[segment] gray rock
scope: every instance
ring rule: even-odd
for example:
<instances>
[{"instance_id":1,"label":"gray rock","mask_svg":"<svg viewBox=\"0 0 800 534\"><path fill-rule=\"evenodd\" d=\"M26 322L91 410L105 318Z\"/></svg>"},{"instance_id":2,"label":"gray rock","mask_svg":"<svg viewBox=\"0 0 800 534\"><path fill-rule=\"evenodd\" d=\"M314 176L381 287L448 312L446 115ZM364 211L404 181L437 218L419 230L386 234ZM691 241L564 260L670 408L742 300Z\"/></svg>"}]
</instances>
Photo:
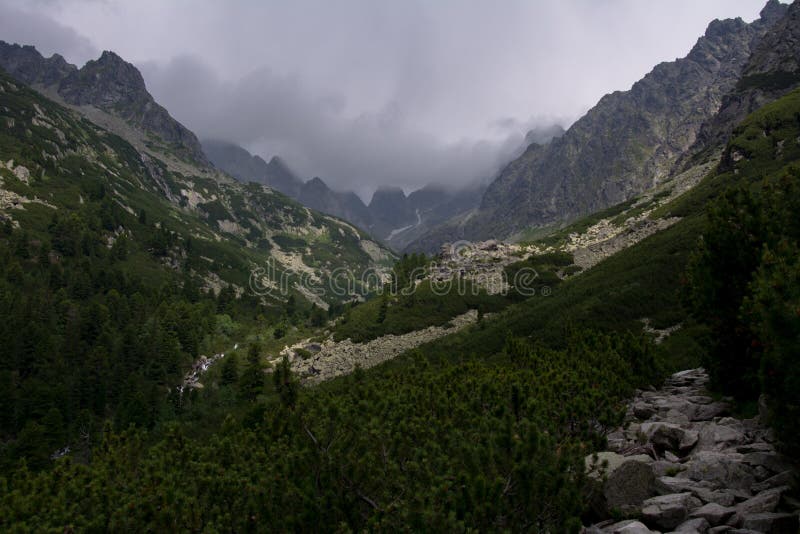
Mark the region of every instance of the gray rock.
<instances>
[{"instance_id":1,"label":"gray rock","mask_svg":"<svg viewBox=\"0 0 800 534\"><path fill-rule=\"evenodd\" d=\"M690 492L681 493L658 496L644 501L642 511L642 518L645 524L664 529L673 529L682 523L688 516L690 508L696 503Z\"/></svg>"},{"instance_id":2,"label":"gray rock","mask_svg":"<svg viewBox=\"0 0 800 534\"><path fill-rule=\"evenodd\" d=\"M590 478L595 480L596 484L600 485L600 490L592 501L592 507L600 517L607 517L612 510L628 512L638 509L644 500L654 495L655 491L654 487L655 477L650 466L651 460L648 456L642 455L626 457L610 452L598 453L597 464L592 456L588 456L585 460L588 473ZM604 463L608 465L603 468Z\"/></svg>"},{"instance_id":3,"label":"gray rock","mask_svg":"<svg viewBox=\"0 0 800 534\"><path fill-rule=\"evenodd\" d=\"M711 502L691 512L690 517L697 518L704 518L710 525L715 526L722 524L736 512L735 508L723 506L717 503Z\"/></svg>"},{"instance_id":4,"label":"gray rock","mask_svg":"<svg viewBox=\"0 0 800 534\"><path fill-rule=\"evenodd\" d=\"M686 521L681 524L675 528L674 532L703 533L707 532L710 527L709 523L706 519L702 518L694 518Z\"/></svg>"},{"instance_id":5,"label":"gray rock","mask_svg":"<svg viewBox=\"0 0 800 534\"><path fill-rule=\"evenodd\" d=\"M757 484L754 484L751 488L753 492L758 493L766 490L783 486L793 486L796 482L796 478L794 472L790 470L788 470L771 477Z\"/></svg>"},{"instance_id":6,"label":"gray rock","mask_svg":"<svg viewBox=\"0 0 800 534\"><path fill-rule=\"evenodd\" d=\"M609 526L604 529L604 532L615 534L649 534L653 532L639 521L633 520L626 520Z\"/></svg>"},{"instance_id":7,"label":"gray rock","mask_svg":"<svg viewBox=\"0 0 800 534\"><path fill-rule=\"evenodd\" d=\"M760 532L774 534L797 534L800 525L798 522L798 516L794 514L782 513L772 513L768 512L749 515L745 517L742 523L742 528Z\"/></svg>"},{"instance_id":8,"label":"gray rock","mask_svg":"<svg viewBox=\"0 0 800 534\"><path fill-rule=\"evenodd\" d=\"M633 412L636 417L642 420L647 420L656 413L656 409L652 405L645 402L635 402L632 407Z\"/></svg>"},{"instance_id":9,"label":"gray rock","mask_svg":"<svg viewBox=\"0 0 800 534\"><path fill-rule=\"evenodd\" d=\"M762 452L754 452L744 455L743 462L752 466L761 466L774 473L781 473L790 469L791 466L781 456L776 453Z\"/></svg>"},{"instance_id":10,"label":"gray rock","mask_svg":"<svg viewBox=\"0 0 800 534\"><path fill-rule=\"evenodd\" d=\"M730 507L736 503L736 497L733 492L738 490L725 491L727 490L719 490L713 491L702 487L698 487L693 490L693 494L705 503L715 503L723 506Z\"/></svg>"},{"instance_id":11,"label":"gray rock","mask_svg":"<svg viewBox=\"0 0 800 534\"><path fill-rule=\"evenodd\" d=\"M709 423L702 428L699 433L699 439L698 450L706 450L717 451L741 444L745 441L745 434L740 430L732 426L713 423Z\"/></svg>"},{"instance_id":12,"label":"gray rock","mask_svg":"<svg viewBox=\"0 0 800 534\"><path fill-rule=\"evenodd\" d=\"M662 450L670 450L676 452L686 452L692 448L698 442L698 433L692 430L685 429L673 423L653 422L647 422L642 424L641 429L650 443Z\"/></svg>"},{"instance_id":13,"label":"gray rock","mask_svg":"<svg viewBox=\"0 0 800 534\"><path fill-rule=\"evenodd\" d=\"M671 476L677 474L685 469L682 464L664 460L657 460L652 463L651 467L656 477L667 476Z\"/></svg>"},{"instance_id":14,"label":"gray rock","mask_svg":"<svg viewBox=\"0 0 800 534\"><path fill-rule=\"evenodd\" d=\"M664 495L686 492L691 492L700 486L697 482L684 478L665 476L656 478L655 487L659 494Z\"/></svg>"},{"instance_id":15,"label":"gray rock","mask_svg":"<svg viewBox=\"0 0 800 534\"><path fill-rule=\"evenodd\" d=\"M780 501L781 496L783 492L789 489L787 486L780 487L764 491L753 497L737 505L736 508L737 514L742 517L753 514L775 511Z\"/></svg>"},{"instance_id":16,"label":"gray rock","mask_svg":"<svg viewBox=\"0 0 800 534\"><path fill-rule=\"evenodd\" d=\"M717 402L700 405L695 405L694 409L691 414L690 419L692 421L708 421L714 418L725 414L729 412L729 406L727 403Z\"/></svg>"},{"instance_id":17,"label":"gray rock","mask_svg":"<svg viewBox=\"0 0 800 534\"><path fill-rule=\"evenodd\" d=\"M731 531L733 528L729 526L725 525L714 527L708 530L708 534L718 534Z\"/></svg>"},{"instance_id":18,"label":"gray rock","mask_svg":"<svg viewBox=\"0 0 800 534\"><path fill-rule=\"evenodd\" d=\"M607 532L613 534L649 534L653 531L634 519L629 519L603 528L603 532Z\"/></svg>"},{"instance_id":19,"label":"gray rock","mask_svg":"<svg viewBox=\"0 0 800 534\"><path fill-rule=\"evenodd\" d=\"M695 453L686 464L687 470L679 474L681 478L688 478L695 481L706 481L715 489L738 489L747 490L755 481L749 467L742 463L742 455L735 453L725 453L709 451L701 451Z\"/></svg>"},{"instance_id":20,"label":"gray rock","mask_svg":"<svg viewBox=\"0 0 800 534\"><path fill-rule=\"evenodd\" d=\"M744 444L736 447L736 451L740 453L745 454L753 452L774 452L774 446L766 442L756 441L756 442Z\"/></svg>"}]
</instances>

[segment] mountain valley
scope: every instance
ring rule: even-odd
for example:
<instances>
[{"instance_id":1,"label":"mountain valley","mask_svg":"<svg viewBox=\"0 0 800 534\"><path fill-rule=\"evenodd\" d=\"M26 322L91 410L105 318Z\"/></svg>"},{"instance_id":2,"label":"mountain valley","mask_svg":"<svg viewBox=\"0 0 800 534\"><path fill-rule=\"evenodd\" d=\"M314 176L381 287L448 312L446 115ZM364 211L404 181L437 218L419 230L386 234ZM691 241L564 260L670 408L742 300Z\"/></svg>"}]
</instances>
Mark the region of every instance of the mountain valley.
<instances>
[{"instance_id":1,"label":"mountain valley","mask_svg":"<svg viewBox=\"0 0 800 534\"><path fill-rule=\"evenodd\" d=\"M321 177L301 178L280 155L263 158L226 139L199 138L152 97L138 68L109 50L78 68L57 54L46 58L32 46L0 42L0 446L0 528L11 532L74 531L469 531L611 533L704 532L798 532L800 528L800 19L800 4L769 0L755 20L713 20L685 57L659 64L628 90L607 94L565 131L555 126L529 132L525 148L495 175L470 187L436 183L414 191L377 185L368 204L352 191L335 191Z\"/></svg>"}]
</instances>

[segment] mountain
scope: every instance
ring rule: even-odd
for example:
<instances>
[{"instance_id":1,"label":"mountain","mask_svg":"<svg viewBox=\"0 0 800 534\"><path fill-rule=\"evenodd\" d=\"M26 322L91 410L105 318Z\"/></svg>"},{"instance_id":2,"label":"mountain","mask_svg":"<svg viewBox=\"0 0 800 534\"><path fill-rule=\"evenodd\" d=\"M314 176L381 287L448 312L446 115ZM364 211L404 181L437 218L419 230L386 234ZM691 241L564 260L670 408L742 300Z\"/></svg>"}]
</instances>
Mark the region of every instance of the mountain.
<instances>
[{"instance_id":1,"label":"mountain","mask_svg":"<svg viewBox=\"0 0 800 534\"><path fill-rule=\"evenodd\" d=\"M268 163L259 156L250 154L247 150L233 143L216 140L202 140L202 146L204 151L211 163L216 167L226 172L238 180L244 182L256 182L272 188L296 199L304 182L298 179L279 157L273 157Z\"/></svg>"},{"instance_id":2,"label":"mountain","mask_svg":"<svg viewBox=\"0 0 800 534\"><path fill-rule=\"evenodd\" d=\"M147 134L147 141L157 150L168 151L185 160L202 165L209 165L196 136L172 117L167 110L158 104L147 90L142 76L136 67L109 51L104 51L99 59L89 61L80 69L68 63L58 54L46 59L33 46L21 46L0 41L0 66L13 77L70 105L81 107L91 107L121 119L128 125Z\"/></svg>"},{"instance_id":3,"label":"mountain","mask_svg":"<svg viewBox=\"0 0 800 534\"><path fill-rule=\"evenodd\" d=\"M382 269L391 262L391 253L349 223L307 208L274 189L258 184L243 184L210 166L194 136L151 99L136 68L109 51L77 70L56 56L45 60L33 48L2 44L2 63L16 73L15 80L3 73L0 97L6 127L0 147L0 158L9 172L0 186L0 217L33 234L47 232L50 212L64 216L85 211L94 199L115 214L116 222L100 234L102 239L113 240L125 234L131 248L140 252L139 263L157 271L165 266L194 280L198 285L218 291L228 287L240 296L253 289L252 284L286 282L289 286L279 294L268 291L263 297L265 305L275 306L291 295L323 307L352 296L326 291L329 274L342 268L357 272L372 268ZM150 247L153 232L167 232L169 246ZM152 145L156 131L172 136L169 144ZM276 174L291 175L277 159L267 167ZM254 270L270 264L276 268L251 281ZM56 99L73 103L68 107L47 97L57 87ZM309 277L317 287L312 291L302 280ZM121 136L103 127L111 121ZM42 92L23 86L28 79Z\"/></svg>"},{"instance_id":4,"label":"mountain","mask_svg":"<svg viewBox=\"0 0 800 534\"><path fill-rule=\"evenodd\" d=\"M770 0L761 13L761 20L772 27L771 31L760 40L744 66L741 77L733 88L723 99L718 113L702 127L698 135L698 139L691 153L696 153L710 150L725 143L734 127L748 115L765 104L781 97L800 85L800 5L793 3L787 7L776 0Z\"/></svg>"},{"instance_id":5,"label":"mountain","mask_svg":"<svg viewBox=\"0 0 800 534\"><path fill-rule=\"evenodd\" d=\"M756 21L748 24L739 19L713 21L685 58L660 64L627 91L618 91L603 97L589 112L570 127L564 134L546 145L531 144L520 157L510 163L489 186L478 210L433 231L413 243L411 248L432 249L443 241L511 236L527 228L559 224L624 201L661 183L671 175L675 161L694 145L703 124L716 115L725 96L735 88L752 54L762 37L787 11L787 6L771 0Z\"/></svg>"},{"instance_id":6,"label":"mountain","mask_svg":"<svg viewBox=\"0 0 800 534\"><path fill-rule=\"evenodd\" d=\"M436 185L430 185L412 192L407 196L402 189L394 187L379 188L374 192L369 205L365 205L359 196L349 191L334 191L321 178L316 177L304 182L276 155L268 163L262 158L233 143L217 140L203 140L202 146L212 164L244 183L253 182L265 185L283 193L308 207L343 219L366 231L398 251L403 250L406 245L434 226L458 214L476 208L479 204L484 188L478 184L455 189ZM563 131L558 126L529 132L528 138L546 141Z\"/></svg>"}]
</instances>

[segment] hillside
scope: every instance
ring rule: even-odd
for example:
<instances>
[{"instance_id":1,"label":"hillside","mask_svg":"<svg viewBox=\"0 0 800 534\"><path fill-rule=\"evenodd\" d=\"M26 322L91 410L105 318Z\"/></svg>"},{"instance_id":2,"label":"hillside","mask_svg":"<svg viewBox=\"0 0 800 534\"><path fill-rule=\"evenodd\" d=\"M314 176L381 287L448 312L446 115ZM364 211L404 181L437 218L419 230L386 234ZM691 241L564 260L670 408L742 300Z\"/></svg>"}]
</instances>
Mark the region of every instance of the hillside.
<instances>
[{"instance_id":1,"label":"hillside","mask_svg":"<svg viewBox=\"0 0 800 534\"><path fill-rule=\"evenodd\" d=\"M35 91L28 90L4 76L5 99L12 99L16 107L6 106L7 142L1 158L25 169L32 179L6 183L9 197L25 199L54 197L53 189L63 179L67 184L75 172L90 172L81 167L91 163L94 179L117 197L113 200L131 215L146 211L153 221L161 221L184 242L191 241L199 247L198 254L206 258L197 268L210 287L217 278L243 292L249 283L250 271L256 266L265 267L268 261L278 262L273 277L285 270L296 283L302 276L311 277L319 286L324 286L327 275L338 268L348 268L356 272L387 265L390 255L362 232L344 222L312 211L269 188L255 184L243 185L199 161L184 161L185 147L173 151L163 145L152 145L148 140L147 115L126 119L124 109L112 106L113 115L97 108L77 105L69 111ZM50 201L58 208L75 209L79 197L72 195ZM135 68L129 64L121 70L129 74L114 82L113 87L127 87L130 76L141 82L141 77L130 74ZM102 101L113 100L116 89L109 98L101 87L92 93ZM123 139L101 127L113 122L114 130L126 134ZM121 62L117 56L106 54L98 62ZM63 82L60 90L66 94L67 88L79 85ZM336 300L350 297L329 295L324 298ZM26 215L8 212L14 220ZM80 171L65 166L62 160L68 161ZM83 114L100 126L81 119ZM180 258L186 251L179 250L173 253ZM170 119L176 129L183 128ZM28 48L13 48L32 53ZM97 68L89 64L84 69Z\"/></svg>"}]
</instances>

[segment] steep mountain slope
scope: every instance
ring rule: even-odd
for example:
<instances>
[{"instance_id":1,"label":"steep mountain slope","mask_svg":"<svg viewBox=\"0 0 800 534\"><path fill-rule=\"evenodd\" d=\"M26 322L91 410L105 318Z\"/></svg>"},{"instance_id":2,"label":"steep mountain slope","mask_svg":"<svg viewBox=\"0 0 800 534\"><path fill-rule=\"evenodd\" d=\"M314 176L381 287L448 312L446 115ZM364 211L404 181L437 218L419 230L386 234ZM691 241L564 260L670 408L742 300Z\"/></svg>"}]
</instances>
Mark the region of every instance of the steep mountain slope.
<instances>
[{"instance_id":1,"label":"steep mountain slope","mask_svg":"<svg viewBox=\"0 0 800 534\"><path fill-rule=\"evenodd\" d=\"M341 267L357 273L386 264L391 258L388 252L351 225L302 206L272 189L256 184L244 185L221 173L185 164L183 173L98 126L3 74L0 102L4 127L0 152L4 170L0 214L29 232L43 232L53 214L78 211L87 196L100 195L123 219L146 220L145 226L156 225L167 238L169 246L159 246L155 254L146 254L148 237L138 235L127 223L108 228L108 240L124 234L143 251L145 263L156 269L159 264L196 277L200 284L217 291L228 286L240 296L254 284L264 290L264 284L278 284L283 276L288 285L287 292L273 292L269 302L284 301L290 293L298 293L322 306L349 297L328 292L312 292L299 281L304 276L325 290L328 274ZM253 269L266 267L271 261L274 268L252 280Z\"/></svg>"},{"instance_id":2,"label":"steep mountain slope","mask_svg":"<svg viewBox=\"0 0 800 534\"><path fill-rule=\"evenodd\" d=\"M254 182L266 185L291 197L307 207L339 217L365 230L398 251L434 226L456 215L477 208L485 187L478 184L455 189L434 185L430 185L406 195L400 188L383 187L376 190L369 204L365 204L354 192L333 191L319 176L304 182L295 175L280 158L274 157L268 162L233 143L215 140L204 140L203 147L211 162L217 167L243 182ZM547 140L563 132L558 126L530 132L527 139Z\"/></svg>"},{"instance_id":3,"label":"steep mountain slope","mask_svg":"<svg viewBox=\"0 0 800 534\"><path fill-rule=\"evenodd\" d=\"M763 36L787 10L786 6L770 0L758 20L748 24L740 20L714 20L686 57L658 65L628 91L619 91L605 96L561 137L544 146L533 144L516 160L508 165L486 191L479 210L424 237L412 246L418 249L431 249L439 242L463 238L507 237L530 226L543 226L570 220L621 202L653 187L669 176L675 163L694 143L702 125L716 114L724 97L735 87L751 54Z\"/></svg>"},{"instance_id":4,"label":"steep mountain slope","mask_svg":"<svg viewBox=\"0 0 800 534\"><path fill-rule=\"evenodd\" d=\"M711 150L725 143L734 127L749 114L769 102L776 100L800 85L800 4L794 3L787 8L773 1L767 4L761 16L774 21L772 28L757 45L744 67L740 79L732 90L724 97L718 113L704 125L698 135L698 139L690 154Z\"/></svg>"},{"instance_id":5,"label":"steep mountain slope","mask_svg":"<svg viewBox=\"0 0 800 534\"><path fill-rule=\"evenodd\" d=\"M203 147L211 161L216 167L230 174L244 183L254 182L266 185L298 201L308 207L344 219L360 228L371 232L374 230L371 217L366 206L357 195L351 192L340 192L331 190L319 176L305 182L295 175L280 158L274 157L267 163L261 157L252 155L242 147L228 142L216 140L204 140Z\"/></svg>"},{"instance_id":6,"label":"steep mountain slope","mask_svg":"<svg viewBox=\"0 0 800 534\"><path fill-rule=\"evenodd\" d=\"M202 146L205 153L212 164L242 182L255 182L265 185L293 198L297 198L303 183L286 165L280 158L274 157L267 162L259 156L250 154L247 150L233 143L216 140L202 140Z\"/></svg>"},{"instance_id":7,"label":"steep mountain slope","mask_svg":"<svg viewBox=\"0 0 800 534\"><path fill-rule=\"evenodd\" d=\"M131 126L148 134L153 145L176 154L182 159L205 166L208 162L195 135L170 116L166 109L159 105L148 92L140 72L113 52L104 51L99 59L90 61L80 69L68 63L59 55L44 59L33 46L21 46L0 41L0 67L17 79L46 93L60 97L64 103L76 106L91 106L121 119Z\"/></svg>"}]
</instances>

